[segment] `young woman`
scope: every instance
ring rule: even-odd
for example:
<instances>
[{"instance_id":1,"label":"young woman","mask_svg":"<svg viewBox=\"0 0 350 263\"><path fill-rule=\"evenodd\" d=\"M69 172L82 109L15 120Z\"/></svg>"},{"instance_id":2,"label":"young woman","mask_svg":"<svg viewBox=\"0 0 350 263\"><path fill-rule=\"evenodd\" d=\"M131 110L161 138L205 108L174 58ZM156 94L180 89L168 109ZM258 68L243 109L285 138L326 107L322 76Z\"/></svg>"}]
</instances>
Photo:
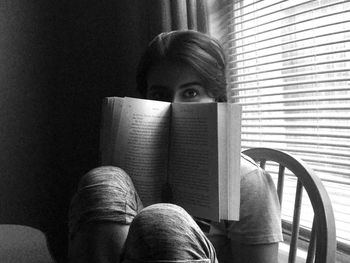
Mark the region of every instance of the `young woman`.
<instances>
[{"instance_id":1,"label":"young woman","mask_svg":"<svg viewBox=\"0 0 350 263\"><path fill-rule=\"evenodd\" d=\"M222 47L216 40L195 31L171 31L173 32L163 33L159 35L151 41L140 61L137 74L137 86L139 91L144 98L169 102L196 103L219 102L227 101L226 78L226 66L224 53Z\"/></svg>"},{"instance_id":2,"label":"young woman","mask_svg":"<svg viewBox=\"0 0 350 263\"><path fill-rule=\"evenodd\" d=\"M151 42L140 60L137 76L138 88L144 98L155 100L175 102L218 102L227 100L226 69L225 55L221 46L217 41L204 34L193 31L175 31L160 34ZM206 234L210 241L214 245L219 262L277 262L278 242L282 240L279 202L271 176L262 170L251 160L242 154L241 163L241 189L240 220L232 222L211 223ZM96 233L104 238L112 234L111 241L116 243L114 251L117 257L128 233L129 225L141 210L142 205L133 186L125 188L129 194L124 196L123 203L128 209L122 211L114 207L112 212L100 212L96 214L118 214L110 217L118 219L121 214L124 220L104 219L100 220L100 215L91 220L83 217L90 217L74 207L74 201L71 211L77 210L71 218L74 223L70 229L77 229L76 225L83 225L83 230L70 231L79 236L91 234L91 224L84 230L85 222L94 222L92 228L98 228ZM88 238L71 238L70 248L74 251L81 250L81 242ZM99 202L101 206L112 200L120 200L122 195L118 194L105 200L105 195L99 198L104 200ZM121 185L128 181L127 185L133 185L130 179L125 174L123 181L116 184ZM125 196L133 196L133 198L125 198ZM129 200L125 205L125 199Z\"/></svg>"}]
</instances>

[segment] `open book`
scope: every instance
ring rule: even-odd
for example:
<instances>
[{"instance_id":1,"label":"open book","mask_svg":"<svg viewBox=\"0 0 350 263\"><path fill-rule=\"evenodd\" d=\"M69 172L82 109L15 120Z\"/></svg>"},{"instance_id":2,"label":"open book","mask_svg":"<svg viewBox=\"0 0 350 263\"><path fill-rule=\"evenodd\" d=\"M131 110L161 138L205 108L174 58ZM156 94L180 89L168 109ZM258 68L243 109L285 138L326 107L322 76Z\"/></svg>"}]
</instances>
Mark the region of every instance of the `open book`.
<instances>
[{"instance_id":1,"label":"open book","mask_svg":"<svg viewBox=\"0 0 350 263\"><path fill-rule=\"evenodd\" d=\"M132 98L108 97L103 100L100 151L102 165L113 165L122 168L130 175L144 205L162 202L162 191L165 185L169 185L172 192L172 202L183 207L193 216L217 221L221 219L232 220L239 220L240 186L240 161L241 109L239 105L228 103L172 103Z\"/></svg>"}]
</instances>

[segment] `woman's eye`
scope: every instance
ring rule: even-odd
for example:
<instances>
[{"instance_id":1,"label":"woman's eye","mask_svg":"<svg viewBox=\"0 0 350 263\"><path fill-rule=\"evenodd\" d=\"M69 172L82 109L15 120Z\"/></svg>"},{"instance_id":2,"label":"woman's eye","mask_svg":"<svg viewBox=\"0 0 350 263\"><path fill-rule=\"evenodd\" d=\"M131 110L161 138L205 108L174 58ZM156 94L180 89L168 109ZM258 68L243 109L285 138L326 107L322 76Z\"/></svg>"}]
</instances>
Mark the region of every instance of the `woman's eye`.
<instances>
[{"instance_id":1,"label":"woman's eye","mask_svg":"<svg viewBox=\"0 0 350 263\"><path fill-rule=\"evenodd\" d=\"M199 95L199 92L197 90L193 89L188 89L183 92L183 96L186 98L193 98Z\"/></svg>"}]
</instances>

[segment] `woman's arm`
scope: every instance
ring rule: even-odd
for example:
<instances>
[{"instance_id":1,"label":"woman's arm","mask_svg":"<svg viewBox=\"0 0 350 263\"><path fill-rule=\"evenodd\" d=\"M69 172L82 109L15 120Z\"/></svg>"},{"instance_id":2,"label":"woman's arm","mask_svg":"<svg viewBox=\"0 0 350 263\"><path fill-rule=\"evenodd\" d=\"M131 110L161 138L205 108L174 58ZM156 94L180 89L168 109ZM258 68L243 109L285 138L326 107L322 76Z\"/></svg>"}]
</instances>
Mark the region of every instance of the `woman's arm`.
<instances>
[{"instance_id":1,"label":"woman's arm","mask_svg":"<svg viewBox=\"0 0 350 263\"><path fill-rule=\"evenodd\" d=\"M227 228L229 237L231 241L231 248L232 258L239 258L230 262L269 262L273 263L278 262L278 242L283 241L281 226L280 207L274 182L269 174L257 167L254 161L243 157L241 164L241 196L240 221L229 223Z\"/></svg>"}]
</instances>

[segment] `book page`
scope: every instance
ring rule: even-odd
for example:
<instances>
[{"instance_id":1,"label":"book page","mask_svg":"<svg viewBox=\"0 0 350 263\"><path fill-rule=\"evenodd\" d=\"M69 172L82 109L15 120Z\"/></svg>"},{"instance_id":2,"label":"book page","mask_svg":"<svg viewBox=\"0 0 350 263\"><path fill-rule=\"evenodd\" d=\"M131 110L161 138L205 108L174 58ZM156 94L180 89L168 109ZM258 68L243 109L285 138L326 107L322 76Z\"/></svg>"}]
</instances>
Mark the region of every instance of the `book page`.
<instances>
[{"instance_id":1,"label":"book page","mask_svg":"<svg viewBox=\"0 0 350 263\"><path fill-rule=\"evenodd\" d=\"M111 165L113 157L113 145L115 144L115 140L118 129L118 124L119 126L121 112L124 99L119 97L108 97L103 99L102 106L102 115L100 137L100 152L99 156L101 165Z\"/></svg>"},{"instance_id":2,"label":"book page","mask_svg":"<svg viewBox=\"0 0 350 263\"><path fill-rule=\"evenodd\" d=\"M183 207L193 216L219 221L218 163L217 118L217 103L172 103L171 139L169 169L169 182L172 188L175 203Z\"/></svg>"},{"instance_id":3,"label":"book page","mask_svg":"<svg viewBox=\"0 0 350 263\"><path fill-rule=\"evenodd\" d=\"M241 148L241 108L238 104L224 103L218 103L218 110L218 132L219 140L218 144L219 148L219 178L220 200L220 216L222 219L233 220L239 220L240 196L240 162L241 154L240 156Z\"/></svg>"},{"instance_id":4,"label":"book page","mask_svg":"<svg viewBox=\"0 0 350 263\"><path fill-rule=\"evenodd\" d=\"M228 106L229 114L225 117L227 117L227 125L228 129L229 139L227 146L228 155L229 163L228 169L229 173L228 182L229 191L228 200L229 207L228 214L228 219L239 220L240 200L240 184L241 174L240 176L241 168L241 125L242 109L240 105L236 104L229 104Z\"/></svg>"},{"instance_id":5,"label":"book page","mask_svg":"<svg viewBox=\"0 0 350 263\"><path fill-rule=\"evenodd\" d=\"M123 106L115 144L114 145L113 164L122 168L130 175L137 191L144 205L146 206L153 203L161 202L161 192L166 180L167 168L168 160L167 156L168 150L170 107L170 103L148 100L129 98L124 98Z\"/></svg>"}]
</instances>

